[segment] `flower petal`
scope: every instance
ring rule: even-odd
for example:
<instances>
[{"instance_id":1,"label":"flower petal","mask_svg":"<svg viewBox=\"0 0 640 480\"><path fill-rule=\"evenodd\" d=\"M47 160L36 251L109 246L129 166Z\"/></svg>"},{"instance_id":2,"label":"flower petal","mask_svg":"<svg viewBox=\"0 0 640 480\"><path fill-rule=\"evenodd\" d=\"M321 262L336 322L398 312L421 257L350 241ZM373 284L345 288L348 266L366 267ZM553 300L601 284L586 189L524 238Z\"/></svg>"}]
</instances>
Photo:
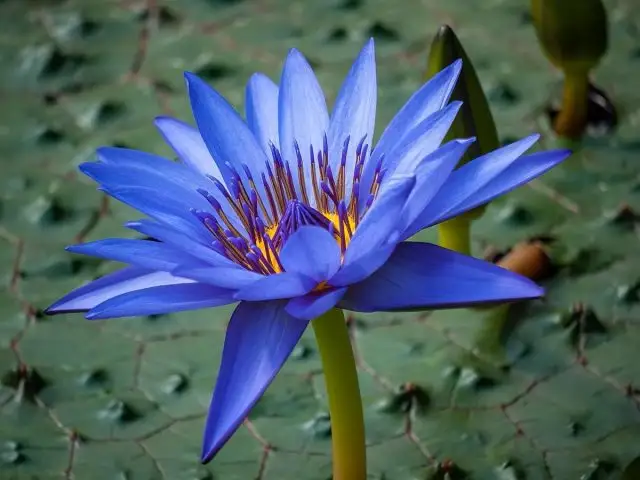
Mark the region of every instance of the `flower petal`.
<instances>
[{"instance_id":1,"label":"flower petal","mask_svg":"<svg viewBox=\"0 0 640 480\"><path fill-rule=\"evenodd\" d=\"M207 246L207 242L201 243L190 237L165 225L161 224L145 219L126 223L125 226L142 234L160 241L180 249L187 252L191 255L211 265L219 267L231 267L236 265L236 264ZM210 243L210 237L206 239Z\"/></svg>"},{"instance_id":2,"label":"flower petal","mask_svg":"<svg viewBox=\"0 0 640 480\"><path fill-rule=\"evenodd\" d=\"M375 169L381 156L385 157L386 161L392 161L388 153L397 145L404 141L406 134L411 131L430 115L441 109L447 104L454 88L462 67L462 62L457 60L434 76L417 91L411 97L391 121L382 134L369 160L365 165L362 177L362 184L367 186L371 183Z\"/></svg>"},{"instance_id":3,"label":"flower petal","mask_svg":"<svg viewBox=\"0 0 640 480\"><path fill-rule=\"evenodd\" d=\"M197 172L203 175L209 175L220 180L224 181L218 166L212 157L203 140L198 130L185 123L170 117L162 116L155 119L155 124L166 141L184 163Z\"/></svg>"},{"instance_id":4,"label":"flower petal","mask_svg":"<svg viewBox=\"0 0 640 480\"><path fill-rule=\"evenodd\" d=\"M394 243L376 249L344 266L329 280L328 284L335 287L347 286L358 282L368 277L385 263L391 255L395 249L396 244Z\"/></svg>"},{"instance_id":5,"label":"flower petal","mask_svg":"<svg viewBox=\"0 0 640 480\"><path fill-rule=\"evenodd\" d=\"M282 299L286 299L304 295L309 292L316 286L316 282L312 279L303 275L293 272L284 272L276 274L265 276L241 289L234 295L235 300L256 301Z\"/></svg>"},{"instance_id":6,"label":"flower petal","mask_svg":"<svg viewBox=\"0 0 640 480\"><path fill-rule=\"evenodd\" d=\"M157 286L129 292L112 298L94 307L84 316L88 319L101 319L163 314L188 310L193 310L214 307L234 303L230 290L197 283L184 283L186 284Z\"/></svg>"},{"instance_id":7,"label":"flower petal","mask_svg":"<svg viewBox=\"0 0 640 480\"><path fill-rule=\"evenodd\" d=\"M228 325L220 368L209 410L204 436L202 455L203 464L209 462L241 424L251 409L263 394L283 365L300 339L308 323L290 316L284 309L285 302L267 302L251 303L243 302L236 309Z\"/></svg>"},{"instance_id":8,"label":"flower petal","mask_svg":"<svg viewBox=\"0 0 640 480\"><path fill-rule=\"evenodd\" d=\"M297 160L294 144L297 141L304 160L302 164L305 174L305 183L311 206L315 206L315 200L312 194L313 188L311 177L310 163L307 159L311 145L316 153L322 149L324 136L328 132L329 121L324 94L310 66L302 54L297 49L291 49L285 62L280 83L278 108L279 116L279 126L280 148L284 159L294 166Z\"/></svg>"},{"instance_id":9,"label":"flower petal","mask_svg":"<svg viewBox=\"0 0 640 480\"><path fill-rule=\"evenodd\" d=\"M317 293L310 293L304 296L295 298L288 302L286 308L287 313L299 319L310 320L317 318L335 306L340 300L345 293L347 289L344 287Z\"/></svg>"},{"instance_id":10,"label":"flower petal","mask_svg":"<svg viewBox=\"0 0 640 480\"><path fill-rule=\"evenodd\" d=\"M414 176L396 176L383 184L379 193L368 212L364 216L354 233L345 253L343 263L345 267L386 244L393 242L392 234L402 227L401 214L407 200L416 180Z\"/></svg>"},{"instance_id":11,"label":"flower petal","mask_svg":"<svg viewBox=\"0 0 640 480\"><path fill-rule=\"evenodd\" d=\"M169 226L173 229L198 239L204 243L211 240L211 235L198 220L185 209L185 206L175 203L173 198L162 191L158 191L145 188L126 187L122 188L115 187L109 188L101 187L100 189L121 202L160 222Z\"/></svg>"},{"instance_id":12,"label":"flower petal","mask_svg":"<svg viewBox=\"0 0 640 480\"><path fill-rule=\"evenodd\" d=\"M434 220L433 224L452 218L474 208L484 204L540 176L567 158L573 153L569 150L557 150L534 153L520 158L482 188L477 191L444 215Z\"/></svg>"},{"instance_id":13,"label":"flower petal","mask_svg":"<svg viewBox=\"0 0 640 480\"><path fill-rule=\"evenodd\" d=\"M122 294L155 286L184 284L185 283L193 283L193 280L178 277L166 272L159 272L137 267L127 267L102 277L76 289L54 303L45 310L46 314L58 314L72 312L88 311L97 305Z\"/></svg>"},{"instance_id":14,"label":"flower petal","mask_svg":"<svg viewBox=\"0 0 640 480\"><path fill-rule=\"evenodd\" d=\"M402 217L405 226L411 225L415 219L427 206L431 200L438 192L445 183L456 166L474 139L467 139L465 140L454 140L446 144L433 152L423 159L416 169L415 173L416 177L416 184L409 197L403 210Z\"/></svg>"},{"instance_id":15,"label":"flower petal","mask_svg":"<svg viewBox=\"0 0 640 480\"><path fill-rule=\"evenodd\" d=\"M262 279L264 275L249 271L240 267L209 267L205 268L179 268L171 272L184 278L190 278L199 282L233 290L242 289Z\"/></svg>"},{"instance_id":16,"label":"flower petal","mask_svg":"<svg viewBox=\"0 0 640 480\"><path fill-rule=\"evenodd\" d=\"M355 152L358 144L366 135L366 143L372 144L375 123L377 92L374 39L370 39L360 53L350 70L338 94L331 116L328 136L329 146L329 162L334 172L338 172L343 152L343 145L347 137L350 137L346 159L345 171L347 179L353 178L356 157ZM351 182L347 181L346 186L346 197L350 196Z\"/></svg>"},{"instance_id":17,"label":"flower petal","mask_svg":"<svg viewBox=\"0 0 640 480\"><path fill-rule=\"evenodd\" d=\"M495 179L534 144L540 138L537 133L484 155L464 165L453 173L443 187L427 206L424 211L420 213L412 226L403 234L403 238L407 238L434 222L438 218L442 218L475 193Z\"/></svg>"},{"instance_id":18,"label":"flower petal","mask_svg":"<svg viewBox=\"0 0 640 480\"><path fill-rule=\"evenodd\" d=\"M390 157L385 163L389 173L396 174L414 174L415 170L424 157L435 151L441 144L448 132L463 102L455 101L428 117L411 131L405 135L405 139L390 152Z\"/></svg>"},{"instance_id":19,"label":"flower petal","mask_svg":"<svg viewBox=\"0 0 640 480\"><path fill-rule=\"evenodd\" d=\"M292 234L282 249L279 256L285 271L299 273L314 280L319 283L326 280L336 273L340 265L340 249L334 237L326 230L320 227L312 226L303 226Z\"/></svg>"},{"instance_id":20,"label":"flower petal","mask_svg":"<svg viewBox=\"0 0 640 480\"><path fill-rule=\"evenodd\" d=\"M169 271L181 265L196 267L202 264L198 259L164 243L146 240L113 238L115 239L104 239L77 245L68 246L66 250L73 253L82 254L135 265L152 270Z\"/></svg>"},{"instance_id":21,"label":"flower petal","mask_svg":"<svg viewBox=\"0 0 640 480\"><path fill-rule=\"evenodd\" d=\"M278 86L270 79L267 76L260 73L256 73L250 79L246 88L246 114L247 124L268 157L271 156L270 143L279 148L278 109Z\"/></svg>"},{"instance_id":22,"label":"flower petal","mask_svg":"<svg viewBox=\"0 0 640 480\"><path fill-rule=\"evenodd\" d=\"M246 165L254 178L259 178L267 159L253 134L246 124L231 105L216 91L195 75L187 72L185 76L193 113L201 135L212 156L216 161L227 185L231 185L234 174L231 169L242 179L247 189L251 189L243 166ZM264 195L264 190L260 182L255 182L259 194Z\"/></svg>"},{"instance_id":23,"label":"flower petal","mask_svg":"<svg viewBox=\"0 0 640 480\"><path fill-rule=\"evenodd\" d=\"M355 311L366 312L424 308L435 309L461 307L480 304L537 298L543 295L543 289L527 278L514 273L487 262L467 256L427 243L402 242L397 248L386 264L365 280L350 287L340 303L340 307Z\"/></svg>"}]
</instances>

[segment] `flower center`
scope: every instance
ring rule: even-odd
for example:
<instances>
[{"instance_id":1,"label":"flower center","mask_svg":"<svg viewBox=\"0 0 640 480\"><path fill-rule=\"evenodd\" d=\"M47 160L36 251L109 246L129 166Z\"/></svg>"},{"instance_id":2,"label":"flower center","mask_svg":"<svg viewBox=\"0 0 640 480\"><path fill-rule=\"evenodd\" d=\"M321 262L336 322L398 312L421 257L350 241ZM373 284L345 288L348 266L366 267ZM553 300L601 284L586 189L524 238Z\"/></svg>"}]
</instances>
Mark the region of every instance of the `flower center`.
<instances>
[{"instance_id":1,"label":"flower center","mask_svg":"<svg viewBox=\"0 0 640 480\"><path fill-rule=\"evenodd\" d=\"M348 180L346 169L350 136L344 142L339 166L336 176L329 164L328 143L325 135L322 149L316 153L310 145L307 171L298 143L294 144L297 163L297 176L293 175L289 162L285 161L276 147L271 144L272 162L267 162L261 177L262 194L258 194L258 188L249 168L243 164L245 180L230 165L226 165L233 175L227 189L217 178L209 177L229 205L224 207L209 191L202 189L197 190L211 205L215 214L194 210L194 214L213 236L212 248L246 269L264 274L274 274L284 271L279 259L279 252L291 235L302 226L309 225L319 226L330 232L344 253L360 221L370 207L379 191L385 172L380 158L366 196L361 193L361 177L367 155L368 146L363 137L356 147L352 178ZM347 192L348 183L352 189Z\"/></svg>"}]
</instances>

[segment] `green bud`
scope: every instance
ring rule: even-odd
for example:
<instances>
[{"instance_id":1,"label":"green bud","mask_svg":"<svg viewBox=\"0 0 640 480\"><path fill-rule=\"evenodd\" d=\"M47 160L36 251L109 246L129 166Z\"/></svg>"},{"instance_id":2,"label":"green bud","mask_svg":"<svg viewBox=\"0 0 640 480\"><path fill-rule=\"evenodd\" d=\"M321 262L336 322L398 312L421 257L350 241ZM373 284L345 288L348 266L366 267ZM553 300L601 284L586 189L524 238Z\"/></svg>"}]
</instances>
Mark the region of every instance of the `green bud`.
<instances>
[{"instance_id":1,"label":"green bud","mask_svg":"<svg viewBox=\"0 0 640 480\"><path fill-rule=\"evenodd\" d=\"M476 137L476 141L469 148L459 163L458 167L480 156L500 147L496 126L486 98L475 70L464 49L451 27L444 25L440 28L431 44L427 67L427 78L431 77L456 60L461 59L463 63L460 77L452 94L451 100L458 100L463 102L461 109L452 126L444 142L454 139L461 138ZM478 218L482 213L485 207L480 207L464 215L467 219Z\"/></svg>"},{"instance_id":2,"label":"green bud","mask_svg":"<svg viewBox=\"0 0 640 480\"><path fill-rule=\"evenodd\" d=\"M531 11L537 36L545 54L552 64L565 72L585 74L597 65L607 49L608 41L607 15L601 0L531 0Z\"/></svg>"},{"instance_id":3,"label":"green bud","mask_svg":"<svg viewBox=\"0 0 640 480\"><path fill-rule=\"evenodd\" d=\"M475 70L459 40L452 29L444 24L439 30L431 44L427 67L427 78L431 77L456 60L461 59L463 63L460 77L452 94L451 100L458 100L463 102L461 109L445 141L460 138L476 137L476 141L471 146L461 161L459 166L500 146L496 127L486 98Z\"/></svg>"}]
</instances>

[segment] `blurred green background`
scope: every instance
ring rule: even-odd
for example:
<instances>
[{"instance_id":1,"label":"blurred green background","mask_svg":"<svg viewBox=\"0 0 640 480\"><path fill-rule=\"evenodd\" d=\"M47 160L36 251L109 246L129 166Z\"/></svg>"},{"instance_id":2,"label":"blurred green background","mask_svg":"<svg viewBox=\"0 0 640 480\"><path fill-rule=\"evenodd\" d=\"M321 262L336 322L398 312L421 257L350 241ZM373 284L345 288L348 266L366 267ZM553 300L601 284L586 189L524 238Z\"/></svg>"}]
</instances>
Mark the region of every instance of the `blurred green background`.
<instances>
[{"instance_id":1,"label":"blurred green background","mask_svg":"<svg viewBox=\"0 0 640 480\"><path fill-rule=\"evenodd\" d=\"M168 114L192 121L181 77L184 69L199 73L241 109L245 82L253 71L262 71L277 79L286 50L294 45L308 56L331 102L355 55L369 36L376 37L379 91L378 132L422 81L430 40L440 24L452 25L474 63L491 104L502 142L536 131L544 132L541 148L554 147L543 110L561 81L538 49L526 0L327 0L5 0L0 3L0 397L0 479L156 480L330 479L330 432L322 374L313 337L310 331L250 417L216 459L206 467L199 465L201 430L219 361L228 309L90 323L78 315L43 317L42 308L69 290L119 266L65 253L63 246L79 241L131 235L121 224L140 216L123 205L107 201L75 168L102 145L125 146L170 155L151 123L155 115ZM546 299L517 308L506 326L467 310L431 314L359 315L351 322L365 407L370 477L377 480L433 479L616 479L640 452L640 181L640 4L633 0L607 0L611 35L610 51L594 77L620 107L620 124L614 135L586 138L583 149L558 169L490 206L482 220L474 224L474 251L501 250L529 237L544 236L556 268Z\"/></svg>"}]
</instances>

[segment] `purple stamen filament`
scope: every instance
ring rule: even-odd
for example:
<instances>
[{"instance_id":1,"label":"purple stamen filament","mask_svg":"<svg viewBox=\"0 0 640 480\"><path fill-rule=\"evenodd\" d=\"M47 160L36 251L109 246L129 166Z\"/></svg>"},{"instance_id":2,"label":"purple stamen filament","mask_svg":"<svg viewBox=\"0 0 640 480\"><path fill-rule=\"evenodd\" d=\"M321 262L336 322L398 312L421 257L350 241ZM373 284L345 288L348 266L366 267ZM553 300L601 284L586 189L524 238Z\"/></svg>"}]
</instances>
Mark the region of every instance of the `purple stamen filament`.
<instances>
[{"instance_id":1,"label":"purple stamen filament","mask_svg":"<svg viewBox=\"0 0 640 480\"><path fill-rule=\"evenodd\" d=\"M247 165L242 165L244 180L231 165L227 164L230 174L226 188L217 178L209 177L225 201L204 189L197 190L211 206L215 214L193 210L195 216L213 236L212 249L248 270L264 274L273 274L285 271L279 259L279 252L292 234L303 225L312 225L325 229L335 238L343 255L358 225L378 194L385 175L382 157L377 163L364 206L358 201L363 187L361 180L369 146L364 136L355 147L352 177L350 183L351 191L347 194L347 171L350 137L344 140L336 177L329 163L328 139L324 135L322 149L315 152L313 146L309 147L309 172L305 172L304 159L298 143L294 143L295 158L293 163L283 159L279 150L274 144L270 145L273 162L267 162L264 170L257 178L261 181L262 195L258 190L253 174ZM234 215L230 217L230 211L225 211L226 202ZM292 164L298 167L296 173L291 170ZM310 200L314 201L315 207L311 207Z\"/></svg>"}]
</instances>

